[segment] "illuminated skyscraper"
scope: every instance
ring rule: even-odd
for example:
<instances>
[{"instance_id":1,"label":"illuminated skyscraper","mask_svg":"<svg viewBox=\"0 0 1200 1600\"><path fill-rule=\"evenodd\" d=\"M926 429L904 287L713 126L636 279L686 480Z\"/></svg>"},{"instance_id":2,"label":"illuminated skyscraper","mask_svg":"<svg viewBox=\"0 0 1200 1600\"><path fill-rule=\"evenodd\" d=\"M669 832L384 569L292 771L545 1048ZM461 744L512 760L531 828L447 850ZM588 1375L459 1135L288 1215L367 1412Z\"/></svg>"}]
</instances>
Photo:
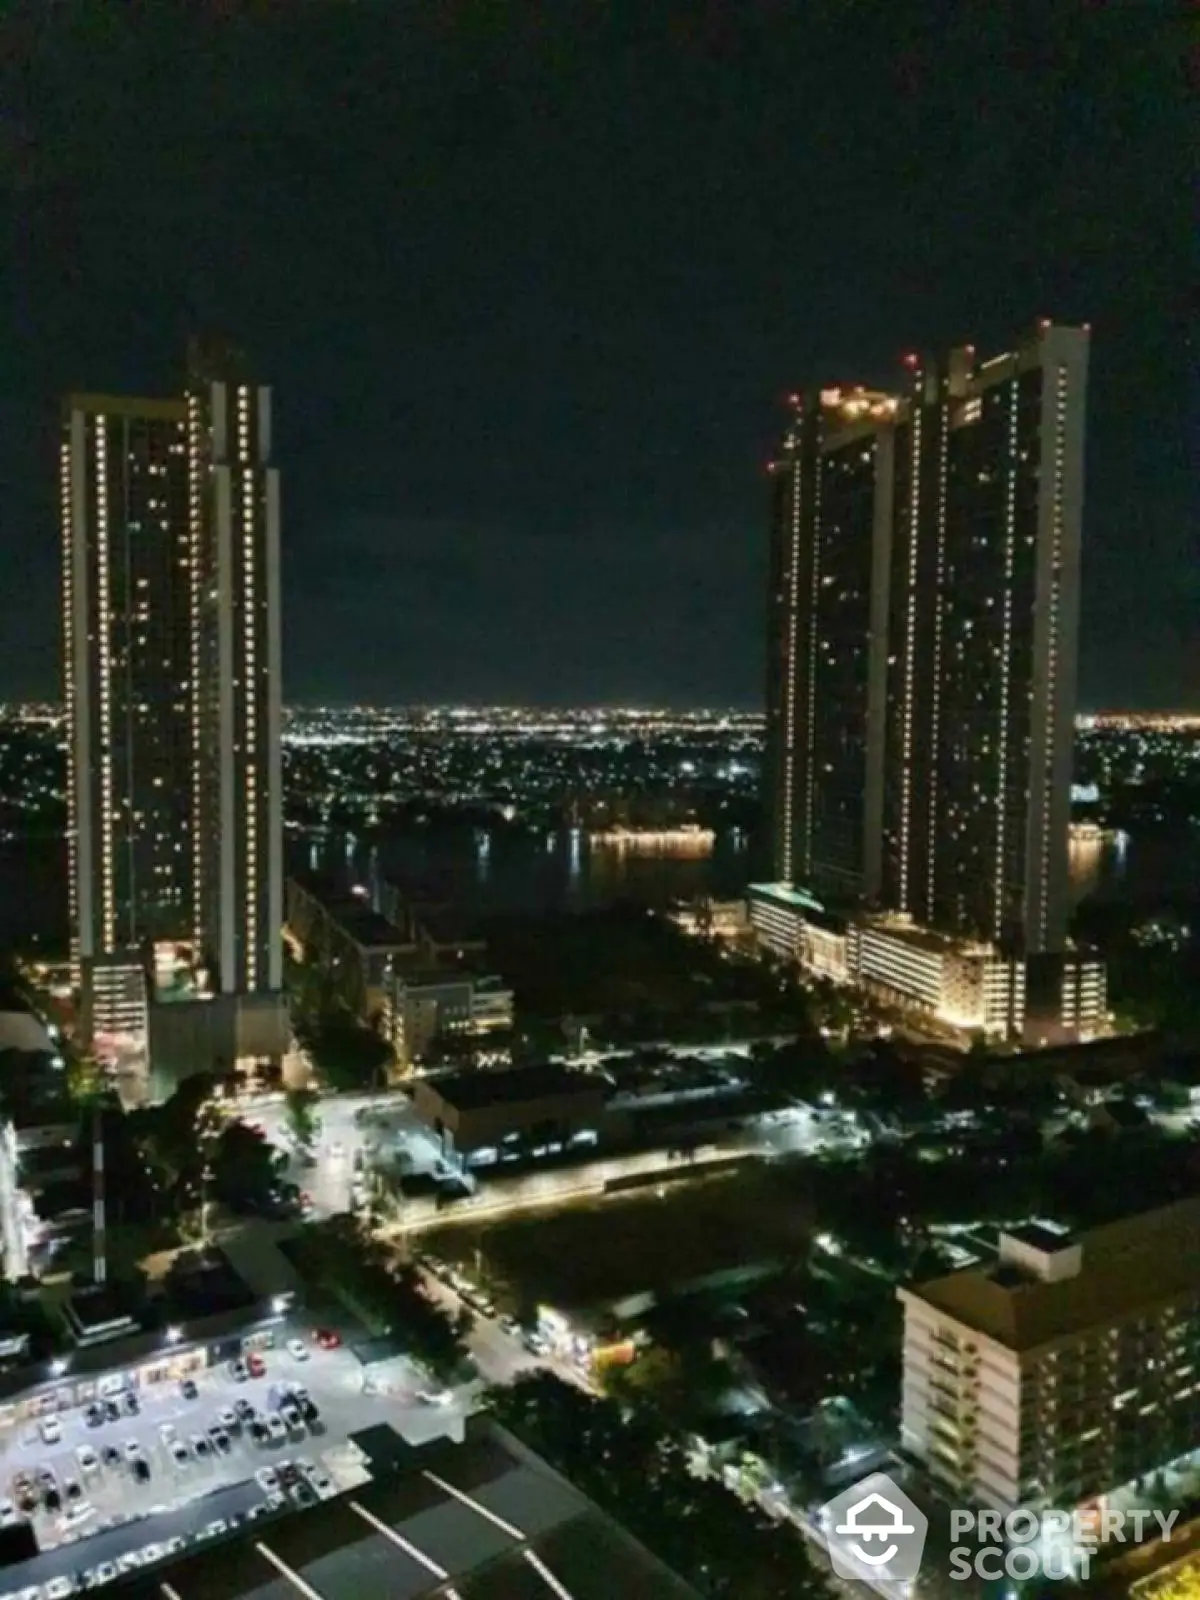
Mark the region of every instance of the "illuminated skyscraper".
<instances>
[{"instance_id":1,"label":"illuminated skyscraper","mask_svg":"<svg viewBox=\"0 0 1200 1600\"><path fill-rule=\"evenodd\" d=\"M186 411L182 401L73 395L64 402L60 492L63 539L64 670L68 726L69 885L74 955L89 995L96 971L138 962L137 952L149 941L186 934L193 918L189 795L192 752L189 699Z\"/></svg>"},{"instance_id":2,"label":"illuminated skyscraper","mask_svg":"<svg viewBox=\"0 0 1200 1600\"><path fill-rule=\"evenodd\" d=\"M82 395L66 400L61 469L65 686L68 712L71 918L87 1025L100 1032L144 1029L154 947L186 942L221 1006L206 1000L202 1027L178 1005L171 1012L171 1054L229 1058L279 1054L287 1041L281 998L283 891L280 714L279 485L272 459L271 392L248 377L243 358L223 346L191 349L186 397L161 401Z\"/></svg>"},{"instance_id":3,"label":"illuminated skyscraper","mask_svg":"<svg viewBox=\"0 0 1200 1600\"><path fill-rule=\"evenodd\" d=\"M283 896L281 761L280 503L278 470L272 463L272 398L270 389L254 382L239 351L196 343L190 353L187 406L189 542L193 579L191 594L192 708L195 759L192 775L196 942L212 963L219 992L248 995L281 991Z\"/></svg>"},{"instance_id":4,"label":"illuminated skyscraper","mask_svg":"<svg viewBox=\"0 0 1200 1600\"><path fill-rule=\"evenodd\" d=\"M775 474L770 606L766 792L776 881L832 904L903 919L933 934L986 944L1026 962L1065 951L1068 831L1075 704L1088 332L1043 323L1014 350L980 363L968 346L937 363L908 358L908 381L893 394L839 387L796 402Z\"/></svg>"}]
</instances>

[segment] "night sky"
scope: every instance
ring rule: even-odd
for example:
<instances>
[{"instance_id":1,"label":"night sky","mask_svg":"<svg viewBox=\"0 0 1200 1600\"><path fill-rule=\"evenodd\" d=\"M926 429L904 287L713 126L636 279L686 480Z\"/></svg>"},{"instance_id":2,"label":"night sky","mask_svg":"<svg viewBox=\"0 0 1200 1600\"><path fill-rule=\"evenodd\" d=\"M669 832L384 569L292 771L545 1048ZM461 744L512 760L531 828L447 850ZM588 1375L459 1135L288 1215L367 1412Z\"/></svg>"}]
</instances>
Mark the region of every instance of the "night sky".
<instances>
[{"instance_id":1,"label":"night sky","mask_svg":"<svg viewBox=\"0 0 1200 1600\"><path fill-rule=\"evenodd\" d=\"M299 702L759 702L766 512L764 473L788 390L826 381L888 382L904 349L972 341L987 355L1040 315L1094 324L1082 682L1084 705L1200 705L1200 630L1195 485L1186 456L1190 358L1185 338L1195 120L1170 4L899 0L631 0L381 0L377 3L8 0L0 27L0 162L11 231L3 265L11 320L0 368L0 698L56 693L58 635L55 452L58 395L71 387L166 392L177 386L188 329L221 328L247 345L276 392L285 513L286 697Z\"/></svg>"}]
</instances>

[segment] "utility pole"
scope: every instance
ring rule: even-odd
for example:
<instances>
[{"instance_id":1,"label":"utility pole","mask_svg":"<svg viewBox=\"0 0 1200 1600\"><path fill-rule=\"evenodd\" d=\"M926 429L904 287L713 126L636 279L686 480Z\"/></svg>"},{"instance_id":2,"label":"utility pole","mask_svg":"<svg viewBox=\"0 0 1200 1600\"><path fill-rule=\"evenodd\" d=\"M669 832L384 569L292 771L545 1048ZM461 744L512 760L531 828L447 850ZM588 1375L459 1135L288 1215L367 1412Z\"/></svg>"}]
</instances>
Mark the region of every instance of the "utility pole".
<instances>
[{"instance_id":1,"label":"utility pole","mask_svg":"<svg viewBox=\"0 0 1200 1600\"><path fill-rule=\"evenodd\" d=\"M97 1287L103 1287L107 1280L106 1201L105 1192L103 1108L98 1098L92 1108L93 1176L93 1234L94 1260L93 1277Z\"/></svg>"}]
</instances>

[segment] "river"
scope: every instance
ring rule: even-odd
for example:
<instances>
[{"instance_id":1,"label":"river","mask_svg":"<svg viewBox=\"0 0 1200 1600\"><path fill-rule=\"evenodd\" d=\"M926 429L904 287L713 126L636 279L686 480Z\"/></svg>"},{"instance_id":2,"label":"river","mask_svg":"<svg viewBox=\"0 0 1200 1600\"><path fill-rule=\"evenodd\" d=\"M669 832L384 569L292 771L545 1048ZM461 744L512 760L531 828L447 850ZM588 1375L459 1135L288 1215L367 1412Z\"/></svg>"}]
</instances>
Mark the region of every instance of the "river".
<instances>
[{"instance_id":1,"label":"river","mask_svg":"<svg viewBox=\"0 0 1200 1600\"><path fill-rule=\"evenodd\" d=\"M562 831L537 836L504 826L488 833L466 828L414 828L369 847L347 836L323 842L288 840L289 867L317 866L369 887L374 875L427 886L433 894L472 912L490 913L597 907L625 898L653 906L708 893L718 899L738 896L755 872L755 854L746 835L732 829L719 833L710 854L697 854L675 849L636 850L590 840L585 833ZM1196 894L1200 879L1200 836L1163 831L1116 843L1071 846L1071 881L1074 900L1093 893L1106 900L1132 898L1147 904ZM50 949L66 945L66 878L64 842L50 839L0 844L0 944L31 942Z\"/></svg>"}]
</instances>

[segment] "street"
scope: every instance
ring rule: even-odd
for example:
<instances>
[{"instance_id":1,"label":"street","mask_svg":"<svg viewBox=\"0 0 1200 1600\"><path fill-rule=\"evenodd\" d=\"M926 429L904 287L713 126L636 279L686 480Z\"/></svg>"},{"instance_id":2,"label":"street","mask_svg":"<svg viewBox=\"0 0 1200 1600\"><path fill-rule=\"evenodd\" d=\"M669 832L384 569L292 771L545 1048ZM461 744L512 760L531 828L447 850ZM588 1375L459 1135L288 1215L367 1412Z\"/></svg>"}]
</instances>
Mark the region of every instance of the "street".
<instances>
[{"instance_id":1,"label":"street","mask_svg":"<svg viewBox=\"0 0 1200 1600\"><path fill-rule=\"evenodd\" d=\"M414 1115L408 1097L398 1092L384 1094L327 1096L315 1108L321 1130L312 1150L312 1165L305 1161L296 1149L286 1105L282 1099L254 1106L243 1114L246 1122L261 1129L266 1139L289 1156L288 1176L310 1199L313 1217L323 1218L351 1210L356 1166L367 1146L387 1142L403 1148L413 1173L432 1170L439 1156L436 1145L419 1119Z\"/></svg>"}]
</instances>

